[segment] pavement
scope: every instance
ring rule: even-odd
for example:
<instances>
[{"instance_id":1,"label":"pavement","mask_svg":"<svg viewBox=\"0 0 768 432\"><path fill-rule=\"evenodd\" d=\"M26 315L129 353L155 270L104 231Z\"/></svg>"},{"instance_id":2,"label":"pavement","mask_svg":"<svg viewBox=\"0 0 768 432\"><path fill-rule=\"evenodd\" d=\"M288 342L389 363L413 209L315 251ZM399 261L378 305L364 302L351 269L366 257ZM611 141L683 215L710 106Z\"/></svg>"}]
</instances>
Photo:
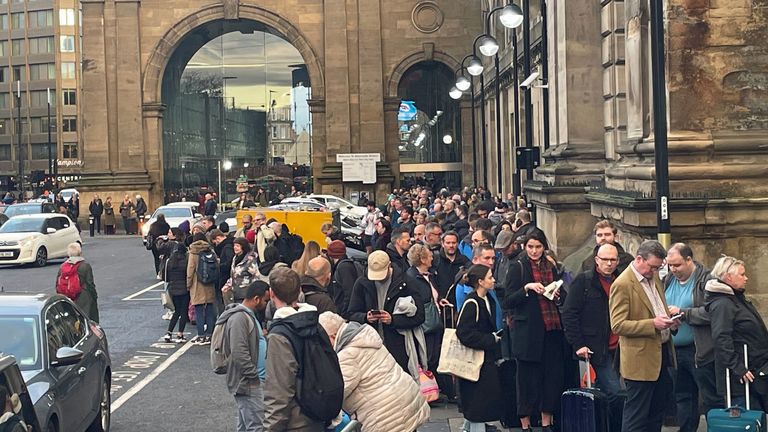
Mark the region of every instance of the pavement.
<instances>
[{"instance_id":1,"label":"pavement","mask_svg":"<svg viewBox=\"0 0 768 432\"><path fill-rule=\"evenodd\" d=\"M161 342L169 321L161 320L163 309L160 303L161 284L154 276L152 254L143 247L139 236L98 236L91 238L83 231L83 255L92 264L97 289L101 323L108 337L113 368L112 381L112 432L163 431L167 430L202 431L225 431L234 429L236 412L233 399L227 392L223 376L216 375L210 371L209 347ZM62 260L53 260L44 268L0 266L0 287L6 291L20 291L36 293L54 292L55 278ZM463 421L456 405L447 404L431 408L430 422L418 430L427 432L460 432ZM196 333L194 326L188 325L186 331L189 339ZM698 429L703 432L706 428L703 421ZM671 432L676 428L665 428L665 432Z\"/></svg>"}]
</instances>

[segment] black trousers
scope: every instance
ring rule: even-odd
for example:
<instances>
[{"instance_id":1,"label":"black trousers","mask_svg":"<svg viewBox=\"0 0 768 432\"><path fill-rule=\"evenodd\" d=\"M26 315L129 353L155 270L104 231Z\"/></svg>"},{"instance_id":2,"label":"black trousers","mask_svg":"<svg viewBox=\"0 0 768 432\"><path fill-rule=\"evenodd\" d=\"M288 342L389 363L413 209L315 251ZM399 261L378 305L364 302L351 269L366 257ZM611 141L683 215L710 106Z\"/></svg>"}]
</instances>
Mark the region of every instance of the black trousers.
<instances>
[{"instance_id":1,"label":"black trousers","mask_svg":"<svg viewBox=\"0 0 768 432\"><path fill-rule=\"evenodd\" d=\"M171 295L174 306L174 311L168 326L168 332L172 332L178 321L179 329L179 333L183 333L188 320L188 311L190 300L190 294L188 293L181 295Z\"/></svg>"},{"instance_id":2,"label":"black trousers","mask_svg":"<svg viewBox=\"0 0 768 432\"><path fill-rule=\"evenodd\" d=\"M92 216L94 219L94 228L95 232L99 233L100 235L101 231L101 216L92 215Z\"/></svg>"},{"instance_id":3,"label":"black trousers","mask_svg":"<svg viewBox=\"0 0 768 432\"><path fill-rule=\"evenodd\" d=\"M624 406L622 432L660 432L662 427L664 414L671 397L672 380L668 370L672 364L670 360L668 343L662 345L662 361L659 376L655 381L637 381L625 379L627 398Z\"/></svg>"}]
</instances>

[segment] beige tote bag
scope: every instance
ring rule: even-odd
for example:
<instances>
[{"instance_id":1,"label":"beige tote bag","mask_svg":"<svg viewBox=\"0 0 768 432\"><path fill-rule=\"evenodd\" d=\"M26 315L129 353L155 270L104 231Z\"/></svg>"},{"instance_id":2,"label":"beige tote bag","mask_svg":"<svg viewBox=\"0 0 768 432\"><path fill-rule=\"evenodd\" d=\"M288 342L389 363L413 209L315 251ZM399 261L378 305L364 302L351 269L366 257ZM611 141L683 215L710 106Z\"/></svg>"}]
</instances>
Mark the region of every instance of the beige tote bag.
<instances>
[{"instance_id":1,"label":"beige tote bag","mask_svg":"<svg viewBox=\"0 0 768 432\"><path fill-rule=\"evenodd\" d=\"M484 351L469 348L465 346L460 342L455 329L445 328L444 333L437 372L445 374L450 374L469 381L476 382L479 380L480 370L484 361ZM473 299L466 300L457 320L457 327L461 320L461 316L465 308L467 303L471 302L476 305L476 323L479 319L479 304Z\"/></svg>"}]
</instances>

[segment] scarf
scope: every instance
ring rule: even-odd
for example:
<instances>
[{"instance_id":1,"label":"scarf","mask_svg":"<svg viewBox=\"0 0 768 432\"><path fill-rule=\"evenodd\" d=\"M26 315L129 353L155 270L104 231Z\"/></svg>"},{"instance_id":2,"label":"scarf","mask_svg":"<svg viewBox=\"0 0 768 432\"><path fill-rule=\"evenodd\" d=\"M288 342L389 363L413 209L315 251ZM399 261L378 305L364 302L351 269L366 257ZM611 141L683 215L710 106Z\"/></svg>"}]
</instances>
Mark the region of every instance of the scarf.
<instances>
[{"instance_id":1,"label":"scarf","mask_svg":"<svg viewBox=\"0 0 768 432\"><path fill-rule=\"evenodd\" d=\"M380 281L374 281L374 285L376 289L377 297L377 308L383 311L386 300L387 293L391 284L391 273L388 277ZM377 330L382 339L384 338L383 329L383 324L379 321L377 321Z\"/></svg>"},{"instance_id":2,"label":"scarf","mask_svg":"<svg viewBox=\"0 0 768 432\"><path fill-rule=\"evenodd\" d=\"M542 295L537 294L541 315L544 323L545 331L562 330L559 313L554 303ZM531 260L531 269L534 282L538 282L545 286L553 282L554 277L551 265L546 259L541 259L537 262Z\"/></svg>"},{"instance_id":3,"label":"scarf","mask_svg":"<svg viewBox=\"0 0 768 432\"><path fill-rule=\"evenodd\" d=\"M408 359L408 371L413 378L418 382L419 378L419 367L423 370L428 370L426 348L426 344L423 330L420 325L410 329L397 329L398 333L404 337L406 352ZM414 316L418 310L414 300L411 296L398 298L393 311L393 315L404 315L408 317Z\"/></svg>"}]
</instances>

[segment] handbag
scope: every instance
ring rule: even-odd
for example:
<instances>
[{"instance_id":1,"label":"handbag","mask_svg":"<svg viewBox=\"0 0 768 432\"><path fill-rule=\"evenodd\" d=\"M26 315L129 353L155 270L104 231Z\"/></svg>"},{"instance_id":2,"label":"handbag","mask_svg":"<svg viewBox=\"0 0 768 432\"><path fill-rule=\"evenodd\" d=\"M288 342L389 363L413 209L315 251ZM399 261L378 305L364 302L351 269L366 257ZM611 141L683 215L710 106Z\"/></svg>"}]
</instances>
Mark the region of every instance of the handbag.
<instances>
[{"instance_id":1,"label":"handbag","mask_svg":"<svg viewBox=\"0 0 768 432\"><path fill-rule=\"evenodd\" d=\"M432 372L423 370L420 366L419 369L419 380L420 390L422 395L425 399L427 403L433 402L439 399L439 387L435 378Z\"/></svg>"},{"instance_id":2,"label":"handbag","mask_svg":"<svg viewBox=\"0 0 768 432\"><path fill-rule=\"evenodd\" d=\"M442 324L439 311L437 306L434 302L430 301L425 306L425 320L421 327L425 334L429 334L434 333L442 329Z\"/></svg>"},{"instance_id":3,"label":"handbag","mask_svg":"<svg viewBox=\"0 0 768 432\"><path fill-rule=\"evenodd\" d=\"M455 329L445 329L439 360L438 373L449 374L469 381L476 382L479 380L480 370L484 361L484 351L465 347L459 340ZM468 302L475 303L477 311L476 314L476 323L479 319L479 306L474 299L469 299L464 302L464 306L460 312L458 317L457 324L460 322L462 314Z\"/></svg>"},{"instance_id":4,"label":"handbag","mask_svg":"<svg viewBox=\"0 0 768 432\"><path fill-rule=\"evenodd\" d=\"M175 311L175 307L173 303L172 298L168 291L168 281L167 283L166 281L164 290L161 294L161 301L163 306L168 309L172 311Z\"/></svg>"}]
</instances>

